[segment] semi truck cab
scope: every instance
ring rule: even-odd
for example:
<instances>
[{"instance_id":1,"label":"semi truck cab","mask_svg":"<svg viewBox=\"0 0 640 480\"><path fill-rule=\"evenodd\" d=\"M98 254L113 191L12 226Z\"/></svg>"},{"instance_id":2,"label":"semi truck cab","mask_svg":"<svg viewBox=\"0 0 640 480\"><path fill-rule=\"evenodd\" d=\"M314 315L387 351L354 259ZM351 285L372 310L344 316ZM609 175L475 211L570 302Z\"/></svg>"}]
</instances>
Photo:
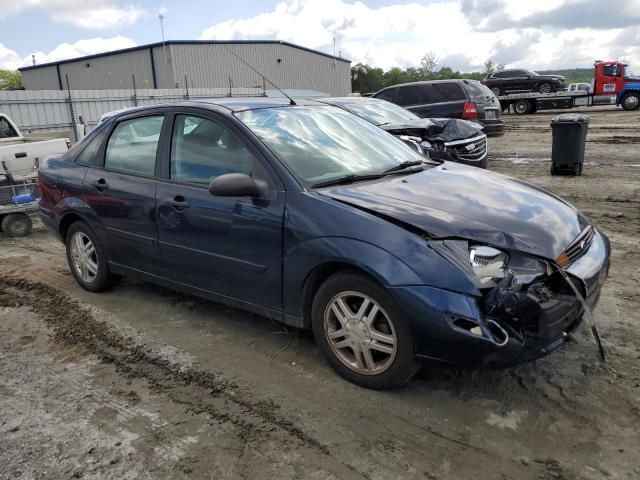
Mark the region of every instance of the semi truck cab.
<instances>
[{"instance_id":1,"label":"semi truck cab","mask_svg":"<svg viewBox=\"0 0 640 480\"><path fill-rule=\"evenodd\" d=\"M595 69L593 92L594 97L603 96L616 96L616 105L622 106L626 110L634 110L640 108L640 78L628 75L628 64L617 61L597 61L594 63Z\"/></svg>"}]
</instances>

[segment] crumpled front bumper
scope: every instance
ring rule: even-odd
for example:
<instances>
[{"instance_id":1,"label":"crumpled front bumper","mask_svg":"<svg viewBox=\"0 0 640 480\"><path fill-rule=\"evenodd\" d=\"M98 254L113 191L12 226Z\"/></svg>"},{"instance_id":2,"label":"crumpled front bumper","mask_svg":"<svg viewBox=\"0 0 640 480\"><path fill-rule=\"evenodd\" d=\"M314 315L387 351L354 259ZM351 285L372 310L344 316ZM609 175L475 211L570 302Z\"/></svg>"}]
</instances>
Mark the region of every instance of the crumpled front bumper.
<instances>
[{"instance_id":1,"label":"crumpled front bumper","mask_svg":"<svg viewBox=\"0 0 640 480\"><path fill-rule=\"evenodd\" d=\"M549 303L542 311L538 318L538 331L519 335L507 325L484 315L476 297L424 286L391 287L390 292L405 311L412 327L416 356L420 361L444 363L452 365L474 367L507 367L547 355L567 341L569 334L577 329L582 322L583 307L575 296L560 296L562 301ZM565 269L592 308L598 303L602 286L608 275L610 251L609 239L597 231L589 250ZM491 338L491 333L479 335L459 326L464 321L485 325L493 321L499 324L506 333L507 339Z\"/></svg>"}]
</instances>

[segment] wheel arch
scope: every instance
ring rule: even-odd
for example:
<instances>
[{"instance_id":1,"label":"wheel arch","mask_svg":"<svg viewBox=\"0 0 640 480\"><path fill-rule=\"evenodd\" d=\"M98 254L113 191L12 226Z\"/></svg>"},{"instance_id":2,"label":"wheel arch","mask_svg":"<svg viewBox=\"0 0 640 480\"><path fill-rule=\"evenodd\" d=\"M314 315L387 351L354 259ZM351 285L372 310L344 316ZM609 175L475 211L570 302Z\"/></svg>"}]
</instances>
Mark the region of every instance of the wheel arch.
<instances>
[{"instance_id":1,"label":"wheel arch","mask_svg":"<svg viewBox=\"0 0 640 480\"><path fill-rule=\"evenodd\" d=\"M76 212L72 211L67 213L62 216L59 222L58 228L58 232L64 243L67 233L72 224L78 221L82 221L84 220L82 216Z\"/></svg>"},{"instance_id":2,"label":"wheel arch","mask_svg":"<svg viewBox=\"0 0 640 480\"><path fill-rule=\"evenodd\" d=\"M323 237L303 242L283 257L283 306L287 323L306 327L310 326L309 308L318 287L330 276L341 271L357 272L370 278L385 288L396 285L414 285L423 283L418 274L400 259L382 248L360 240L342 237Z\"/></svg>"},{"instance_id":3,"label":"wheel arch","mask_svg":"<svg viewBox=\"0 0 640 480\"><path fill-rule=\"evenodd\" d=\"M303 328L311 328L311 312L313 301L320 286L330 277L338 273L352 273L364 276L384 287L384 284L374 275L362 268L351 263L343 261L330 261L317 266L308 274L302 287L301 306L301 312Z\"/></svg>"}]
</instances>

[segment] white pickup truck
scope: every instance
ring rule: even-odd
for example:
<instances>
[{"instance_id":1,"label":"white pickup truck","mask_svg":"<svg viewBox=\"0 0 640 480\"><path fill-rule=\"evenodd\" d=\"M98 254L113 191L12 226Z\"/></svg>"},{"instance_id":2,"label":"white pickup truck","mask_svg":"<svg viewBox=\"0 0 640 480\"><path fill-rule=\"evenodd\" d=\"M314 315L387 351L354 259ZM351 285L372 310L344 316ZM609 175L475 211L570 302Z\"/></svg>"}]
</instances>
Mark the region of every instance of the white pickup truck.
<instances>
[{"instance_id":1,"label":"white pickup truck","mask_svg":"<svg viewBox=\"0 0 640 480\"><path fill-rule=\"evenodd\" d=\"M0 113L0 174L4 173L5 167L17 178L34 175L39 163L51 155L61 154L67 151L71 146L70 140L66 138L56 138L48 140L36 141L26 139L18 127L7 115Z\"/></svg>"}]
</instances>

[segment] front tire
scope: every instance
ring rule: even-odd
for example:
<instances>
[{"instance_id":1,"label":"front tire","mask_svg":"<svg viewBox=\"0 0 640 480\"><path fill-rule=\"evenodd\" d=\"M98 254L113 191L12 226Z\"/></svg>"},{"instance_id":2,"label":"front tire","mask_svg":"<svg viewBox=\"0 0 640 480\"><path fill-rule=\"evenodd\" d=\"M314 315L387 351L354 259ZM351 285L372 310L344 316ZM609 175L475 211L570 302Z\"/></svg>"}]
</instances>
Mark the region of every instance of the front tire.
<instances>
[{"instance_id":1,"label":"front tire","mask_svg":"<svg viewBox=\"0 0 640 480\"><path fill-rule=\"evenodd\" d=\"M640 94L633 92L625 94L621 100L621 104L624 110L637 110L640 106Z\"/></svg>"},{"instance_id":2,"label":"front tire","mask_svg":"<svg viewBox=\"0 0 640 480\"><path fill-rule=\"evenodd\" d=\"M537 89L539 93L551 93L553 89L551 83L547 82L543 82L539 84Z\"/></svg>"},{"instance_id":3,"label":"front tire","mask_svg":"<svg viewBox=\"0 0 640 480\"><path fill-rule=\"evenodd\" d=\"M103 291L107 289L112 285L114 277L108 270L107 260L104 248L101 246L92 230L83 221L77 221L70 226L67 232L65 242L68 262L71 272L78 283L86 290L93 292Z\"/></svg>"},{"instance_id":4,"label":"front tire","mask_svg":"<svg viewBox=\"0 0 640 480\"><path fill-rule=\"evenodd\" d=\"M409 326L404 314L390 295L382 286L361 274L342 272L333 275L322 284L315 295L312 306L312 324L314 335L320 349L334 370L346 379L363 387L375 389L383 389L402 385L412 377L418 369L414 354L413 340Z\"/></svg>"},{"instance_id":5,"label":"front tire","mask_svg":"<svg viewBox=\"0 0 640 480\"><path fill-rule=\"evenodd\" d=\"M495 87L491 88L491 90L496 97L500 96L503 94L503 90L499 87Z\"/></svg>"}]
</instances>

